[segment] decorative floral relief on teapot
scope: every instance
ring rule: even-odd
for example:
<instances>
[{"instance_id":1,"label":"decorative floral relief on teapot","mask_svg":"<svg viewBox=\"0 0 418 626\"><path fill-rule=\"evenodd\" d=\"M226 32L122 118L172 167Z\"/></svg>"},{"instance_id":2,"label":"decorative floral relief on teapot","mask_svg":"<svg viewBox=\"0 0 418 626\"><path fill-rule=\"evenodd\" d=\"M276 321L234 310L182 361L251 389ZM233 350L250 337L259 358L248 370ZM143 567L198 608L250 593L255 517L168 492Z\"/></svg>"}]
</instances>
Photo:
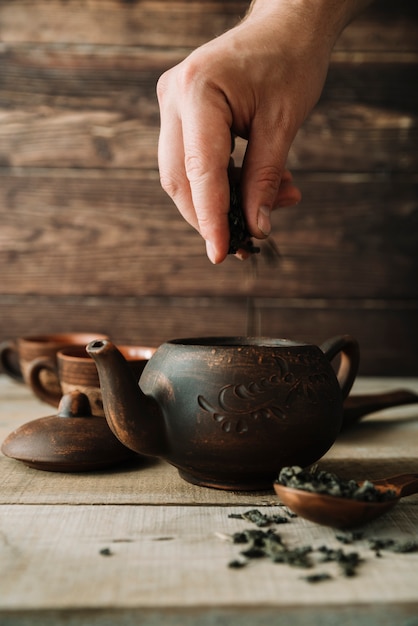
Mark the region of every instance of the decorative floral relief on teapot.
<instances>
[{"instance_id":1,"label":"decorative floral relief on teapot","mask_svg":"<svg viewBox=\"0 0 418 626\"><path fill-rule=\"evenodd\" d=\"M200 394L197 400L200 407L209 413L215 421L219 423L224 432L232 432L243 433L249 431L249 417L253 420L266 419L279 419L283 420L288 417L282 407L271 403L275 396L274 390L278 382L264 378L258 383L252 382L247 386L243 384L231 385L224 386L220 391L217 400L217 406L215 407ZM256 407L249 410L247 401L251 398L252 404L255 399L258 403Z\"/></svg>"},{"instance_id":2,"label":"decorative floral relief on teapot","mask_svg":"<svg viewBox=\"0 0 418 626\"><path fill-rule=\"evenodd\" d=\"M247 384L242 383L225 385L220 390L215 404L210 402L204 395L198 395L197 400L198 405L211 416L214 421L219 423L224 432L245 433L249 431L251 421L267 420L274 419L283 421L288 418L288 410L299 396L303 396L309 403L316 404L319 400L323 401L325 393L328 401L333 400L328 391L330 380L329 372L322 366L324 360L300 355L292 355L286 360L281 357L273 356L275 374ZM290 369L291 362L311 367L315 372L296 376ZM285 389L284 402L278 403L278 391Z\"/></svg>"}]
</instances>

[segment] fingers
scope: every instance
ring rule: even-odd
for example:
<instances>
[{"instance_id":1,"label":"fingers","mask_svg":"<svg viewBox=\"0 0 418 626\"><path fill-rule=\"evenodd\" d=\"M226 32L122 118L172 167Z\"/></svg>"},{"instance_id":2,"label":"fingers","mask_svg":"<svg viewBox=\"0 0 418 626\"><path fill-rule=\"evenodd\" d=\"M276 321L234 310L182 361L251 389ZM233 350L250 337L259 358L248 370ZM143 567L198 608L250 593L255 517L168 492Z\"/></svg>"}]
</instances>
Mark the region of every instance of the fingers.
<instances>
[{"instance_id":1,"label":"fingers","mask_svg":"<svg viewBox=\"0 0 418 626\"><path fill-rule=\"evenodd\" d=\"M224 96L221 92L205 84L201 85L190 70L189 62L187 76L183 76L180 69L167 73L159 83L158 92L161 115L161 124L159 144L159 166L162 186L173 199L184 218L199 231L206 243L208 257L214 263L219 263L226 257L229 246L228 212L229 208L229 186L227 172L231 148L231 115ZM182 83L183 98L179 104L176 99L179 85L173 86L173 81Z\"/></svg>"},{"instance_id":2,"label":"fingers","mask_svg":"<svg viewBox=\"0 0 418 626\"><path fill-rule=\"evenodd\" d=\"M160 107L160 130L158 148L158 159L161 185L166 192L173 200L184 219L198 231L198 222L185 170L182 126L179 113L175 104L168 95L172 93L170 72L166 72L158 82L157 91Z\"/></svg>"},{"instance_id":3,"label":"fingers","mask_svg":"<svg viewBox=\"0 0 418 626\"><path fill-rule=\"evenodd\" d=\"M183 120L183 137L185 156L185 168L187 179L190 185L191 195L197 219L199 231L206 243L208 257L214 264L223 261L227 254L229 246L229 237L228 216L230 197L227 169L230 156L230 131L222 116L212 115L210 120L197 118L187 112Z\"/></svg>"},{"instance_id":4,"label":"fingers","mask_svg":"<svg viewBox=\"0 0 418 626\"><path fill-rule=\"evenodd\" d=\"M279 130L277 126L268 133L254 124L249 139L243 165L243 182L242 186L243 206L248 227L253 236L260 238L265 238L270 234L271 228L270 216L272 211L279 206L287 206L287 203L294 204L300 200L300 194L291 181L290 173L284 178L284 167L291 142L286 139L286 133Z\"/></svg>"}]
</instances>

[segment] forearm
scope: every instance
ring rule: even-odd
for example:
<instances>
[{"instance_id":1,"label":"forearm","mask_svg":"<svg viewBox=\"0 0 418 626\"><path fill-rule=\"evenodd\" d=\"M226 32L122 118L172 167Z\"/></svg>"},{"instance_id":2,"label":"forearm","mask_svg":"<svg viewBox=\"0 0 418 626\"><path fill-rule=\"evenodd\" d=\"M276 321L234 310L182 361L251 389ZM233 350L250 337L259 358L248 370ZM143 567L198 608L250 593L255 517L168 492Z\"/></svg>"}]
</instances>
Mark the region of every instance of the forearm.
<instances>
[{"instance_id":1,"label":"forearm","mask_svg":"<svg viewBox=\"0 0 418 626\"><path fill-rule=\"evenodd\" d=\"M302 31L309 28L311 32L320 31L326 36L331 49L341 33L348 24L368 6L372 4L373 0L253 0L246 16L252 19L267 19L274 21L275 15L281 21L284 15L295 18Z\"/></svg>"}]
</instances>

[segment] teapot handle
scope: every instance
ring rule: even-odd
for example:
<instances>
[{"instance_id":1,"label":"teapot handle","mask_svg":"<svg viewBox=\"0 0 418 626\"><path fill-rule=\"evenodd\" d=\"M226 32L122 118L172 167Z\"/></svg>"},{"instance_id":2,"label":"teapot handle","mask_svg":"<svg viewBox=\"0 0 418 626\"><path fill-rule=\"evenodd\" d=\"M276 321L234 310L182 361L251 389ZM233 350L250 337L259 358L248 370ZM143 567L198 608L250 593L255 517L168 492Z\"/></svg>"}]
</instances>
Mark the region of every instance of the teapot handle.
<instances>
[{"instance_id":1,"label":"teapot handle","mask_svg":"<svg viewBox=\"0 0 418 626\"><path fill-rule=\"evenodd\" d=\"M340 363L336 374L341 390L343 400L348 396L358 372L360 356L358 341L349 335L343 335L334 337L327 340L320 346L326 357L331 361L340 353Z\"/></svg>"}]
</instances>

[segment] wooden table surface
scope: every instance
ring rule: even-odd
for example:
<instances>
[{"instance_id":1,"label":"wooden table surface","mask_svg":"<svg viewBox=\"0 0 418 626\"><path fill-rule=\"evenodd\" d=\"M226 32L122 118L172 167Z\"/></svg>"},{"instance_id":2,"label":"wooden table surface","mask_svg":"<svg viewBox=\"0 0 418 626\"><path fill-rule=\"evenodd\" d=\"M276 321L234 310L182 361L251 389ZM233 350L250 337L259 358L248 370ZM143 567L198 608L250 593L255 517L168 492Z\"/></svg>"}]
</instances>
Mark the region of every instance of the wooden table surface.
<instances>
[{"instance_id":1,"label":"wooden table surface","mask_svg":"<svg viewBox=\"0 0 418 626\"><path fill-rule=\"evenodd\" d=\"M29 468L12 459L0 455L0 626L46 626L50 624L86 626L134 625L151 626L164 623L172 626L241 624L247 626L351 625L418 626L418 552L405 554L384 550L380 558L370 549L369 539L418 540L418 495L409 496L379 520L364 527L362 537L349 545L342 544L332 529L297 518L275 528L288 546L326 546L360 553L362 560L355 577L344 577L335 563L317 563L309 570L273 562L265 558L250 560L247 566L236 570L227 566L245 548L228 540L233 532L257 527L250 522L228 516L256 508L269 515L284 512L273 491L250 493L227 492L194 486L182 480L175 469L161 460L139 460L111 471L71 474L46 472ZM405 472L418 472L418 404L381 411L364 419L341 436L319 464L347 478L382 477ZM22 423L54 413L53 409L34 398L28 389L0 375L0 441ZM358 379L352 394L402 388L418 391L418 379ZM321 572L332 574L331 580L308 583L304 576Z\"/></svg>"}]
</instances>

